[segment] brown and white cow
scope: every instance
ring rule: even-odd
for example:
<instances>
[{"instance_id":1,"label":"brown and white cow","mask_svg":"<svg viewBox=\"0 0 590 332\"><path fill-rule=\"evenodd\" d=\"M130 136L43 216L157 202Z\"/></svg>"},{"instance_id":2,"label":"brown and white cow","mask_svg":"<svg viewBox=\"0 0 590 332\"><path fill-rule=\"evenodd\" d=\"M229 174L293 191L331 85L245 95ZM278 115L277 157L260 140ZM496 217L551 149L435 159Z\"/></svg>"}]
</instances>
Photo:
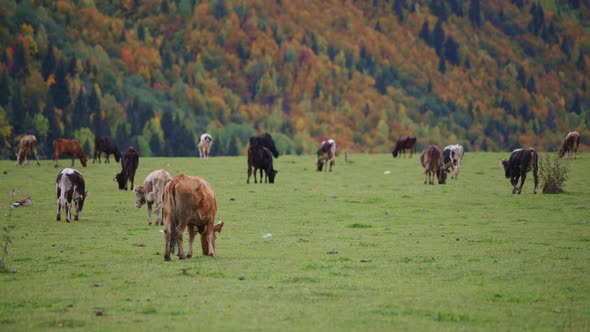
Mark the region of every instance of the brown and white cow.
<instances>
[{"instance_id":1,"label":"brown and white cow","mask_svg":"<svg viewBox=\"0 0 590 332\"><path fill-rule=\"evenodd\" d=\"M205 133L200 136L200 138L198 144L199 154L201 159L208 160L211 148L212 137L209 133Z\"/></svg>"},{"instance_id":2,"label":"brown and white cow","mask_svg":"<svg viewBox=\"0 0 590 332\"><path fill-rule=\"evenodd\" d=\"M444 166L443 159L442 151L440 147L436 145L430 145L421 153L420 160L422 165L425 170L425 179L424 184L434 184L434 175L436 174L437 179L439 184L446 184L447 171Z\"/></svg>"},{"instance_id":3,"label":"brown and white cow","mask_svg":"<svg viewBox=\"0 0 590 332\"><path fill-rule=\"evenodd\" d=\"M405 154L406 150L409 150L410 154L410 159L412 156L414 152L415 154L416 150L416 145L417 141L416 137L402 136L396 143L392 151L392 154L394 158L398 156L398 153L401 152L405 159Z\"/></svg>"},{"instance_id":4,"label":"brown and white cow","mask_svg":"<svg viewBox=\"0 0 590 332\"><path fill-rule=\"evenodd\" d=\"M79 141L72 139L65 139L59 138L53 141L54 151L53 159L54 167L57 168L58 166L58 160L61 155L67 155L71 156L71 167L75 166L74 165L75 158L78 157L83 166L86 167L89 158L83 151Z\"/></svg>"},{"instance_id":5,"label":"brown and white cow","mask_svg":"<svg viewBox=\"0 0 590 332\"><path fill-rule=\"evenodd\" d=\"M517 149L512 152L509 160L503 159L501 163L505 170L505 176L510 179L513 189L512 194L516 193L520 194L526 178L526 173L532 170L534 179L534 188L533 193L536 194L538 186L538 154L534 148L528 148L524 149ZM521 182L520 187L517 187L519 178L521 178Z\"/></svg>"},{"instance_id":6,"label":"brown and white cow","mask_svg":"<svg viewBox=\"0 0 590 332\"><path fill-rule=\"evenodd\" d=\"M317 151L317 171L321 172L324 168L324 166L326 171L328 169L327 165L329 161L329 170L331 173L332 168L335 164L336 148L336 142L332 139L327 139L329 140L322 141L318 150Z\"/></svg>"},{"instance_id":7,"label":"brown and white cow","mask_svg":"<svg viewBox=\"0 0 590 332\"><path fill-rule=\"evenodd\" d=\"M29 154L33 153L37 161L37 165L40 165L39 159L37 153L37 141L35 135L25 135L20 141L16 164L17 166L23 164L23 161L27 165L29 164L28 157Z\"/></svg>"},{"instance_id":8,"label":"brown and white cow","mask_svg":"<svg viewBox=\"0 0 590 332\"><path fill-rule=\"evenodd\" d=\"M140 208L145 204L147 204L148 214L148 224L152 225L152 206L155 202L156 225L163 224L163 196L165 185L173 179L168 172L162 169L151 172L145 179L143 185L134 186L134 191L136 195L136 207Z\"/></svg>"},{"instance_id":9,"label":"brown and white cow","mask_svg":"<svg viewBox=\"0 0 590 332\"><path fill-rule=\"evenodd\" d=\"M65 168L57 175L56 182L57 208L57 212L56 219L57 221L61 220L61 209L64 208L67 223L71 221L71 207L73 201L76 209L75 210L74 220L79 220L79 212L81 212L83 208L85 200L88 194L85 190L85 183L83 175L77 170L70 168Z\"/></svg>"},{"instance_id":10,"label":"brown and white cow","mask_svg":"<svg viewBox=\"0 0 590 332\"><path fill-rule=\"evenodd\" d=\"M183 174L179 174L166 184L164 194L164 219L165 247L164 260L170 261L170 252L173 251L175 246L178 246L178 259L191 258L193 254L193 244L196 231L201 234L201 245L203 255L215 257L215 226L214 222L217 211L217 204L214 191L209 183L205 180L196 176L188 176ZM189 237L189 249L186 256L182 245L184 231L188 228Z\"/></svg>"},{"instance_id":11,"label":"brown and white cow","mask_svg":"<svg viewBox=\"0 0 590 332\"><path fill-rule=\"evenodd\" d=\"M562 157L567 153L568 159L572 159L572 155L573 155L573 159L576 159L576 154L580 143L580 139L581 137L578 131L572 131L567 134L566 139L565 139L559 152L559 156Z\"/></svg>"},{"instance_id":12,"label":"brown and white cow","mask_svg":"<svg viewBox=\"0 0 590 332\"><path fill-rule=\"evenodd\" d=\"M462 146L457 144L453 144L455 145L450 145L445 147L443 151L444 166L446 170L451 169L451 178L458 179L458 175L459 175L463 157L464 153L464 150Z\"/></svg>"}]
</instances>

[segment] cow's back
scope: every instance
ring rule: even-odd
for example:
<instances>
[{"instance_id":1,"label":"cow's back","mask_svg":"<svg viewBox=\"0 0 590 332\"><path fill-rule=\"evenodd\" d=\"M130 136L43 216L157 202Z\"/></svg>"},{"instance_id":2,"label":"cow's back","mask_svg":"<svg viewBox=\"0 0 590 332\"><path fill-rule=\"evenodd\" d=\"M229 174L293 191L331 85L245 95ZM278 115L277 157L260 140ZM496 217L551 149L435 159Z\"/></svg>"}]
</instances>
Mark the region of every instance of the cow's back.
<instances>
[{"instance_id":1,"label":"cow's back","mask_svg":"<svg viewBox=\"0 0 590 332\"><path fill-rule=\"evenodd\" d=\"M214 191L207 181L199 177L179 174L170 181L166 186L167 202L174 202L173 206L167 206L167 208L174 208L174 211L168 211L180 219L188 218L198 225L214 223L214 219L217 212L217 206Z\"/></svg>"}]
</instances>

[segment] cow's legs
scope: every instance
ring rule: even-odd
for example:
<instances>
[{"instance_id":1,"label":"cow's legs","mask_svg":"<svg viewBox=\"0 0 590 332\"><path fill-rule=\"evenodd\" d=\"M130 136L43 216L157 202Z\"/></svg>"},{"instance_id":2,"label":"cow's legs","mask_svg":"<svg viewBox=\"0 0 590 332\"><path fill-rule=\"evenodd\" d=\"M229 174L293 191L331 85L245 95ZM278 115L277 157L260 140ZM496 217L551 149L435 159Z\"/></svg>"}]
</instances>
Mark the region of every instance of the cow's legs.
<instances>
[{"instance_id":1,"label":"cow's legs","mask_svg":"<svg viewBox=\"0 0 590 332\"><path fill-rule=\"evenodd\" d=\"M195 236L195 227L191 225L188 225L189 241L189 247L188 252L186 257L190 259L193 255L193 244Z\"/></svg>"},{"instance_id":2,"label":"cow's legs","mask_svg":"<svg viewBox=\"0 0 590 332\"><path fill-rule=\"evenodd\" d=\"M59 221L61 220L61 206L60 201L58 198L57 205L57 211L56 220Z\"/></svg>"},{"instance_id":3,"label":"cow's legs","mask_svg":"<svg viewBox=\"0 0 590 332\"><path fill-rule=\"evenodd\" d=\"M151 225L152 223L152 204L154 204L149 202L147 203L148 217L148 225ZM158 215L156 218L157 220L156 225L158 225ZM158 209L156 209L156 213L158 213Z\"/></svg>"},{"instance_id":4,"label":"cow's legs","mask_svg":"<svg viewBox=\"0 0 590 332\"><path fill-rule=\"evenodd\" d=\"M526 172L523 172L521 176L521 178L520 185L518 190L518 194L522 194L521 193L525 180L526 176Z\"/></svg>"},{"instance_id":5,"label":"cow's legs","mask_svg":"<svg viewBox=\"0 0 590 332\"><path fill-rule=\"evenodd\" d=\"M59 155L56 151L53 156L53 160L54 168L57 168L58 166L58 161Z\"/></svg>"},{"instance_id":6,"label":"cow's legs","mask_svg":"<svg viewBox=\"0 0 590 332\"><path fill-rule=\"evenodd\" d=\"M65 205L65 209L66 219L67 222L71 222L71 203L66 201L64 205Z\"/></svg>"},{"instance_id":7,"label":"cow's legs","mask_svg":"<svg viewBox=\"0 0 590 332\"><path fill-rule=\"evenodd\" d=\"M71 162L71 166L73 169L75 161L75 156L76 155L72 156Z\"/></svg>"},{"instance_id":8,"label":"cow's legs","mask_svg":"<svg viewBox=\"0 0 590 332\"><path fill-rule=\"evenodd\" d=\"M170 256L171 238L171 232L170 227L166 226L165 231L164 229L165 237L165 250L164 257L165 261L169 261L171 260ZM169 225L169 224L170 223L166 224Z\"/></svg>"},{"instance_id":9,"label":"cow's legs","mask_svg":"<svg viewBox=\"0 0 590 332\"><path fill-rule=\"evenodd\" d=\"M215 245L215 240L214 227L207 227L206 233L206 237L208 245L208 256L215 257L215 248L214 243Z\"/></svg>"},{"instance_id":10,"label":"cow's legs","mask_svg":"<svg viewBox=\"0 0 590 332\"><path fill-rule=\"evenodd\" d=\"M248 169L247 174L248 174L247 179L247 184L249 184L249 180L251 175L252 175L252 169L251 165L248 165Z\"/></svg>"},{"instance_id":11,"label":"cow's legs","mask_svg":"<svg viewBox=\"0 0 590 332\"><path fill-rule=\"evenodd\" d=\"M38 166L40 166L39 158L38 157L37 153L37 149L32 150L34 151L34 153L37 163Z\"/></svg>"},{"instance_id":12,"label":"cow's legs","mask_svg":"<svg viewBox=\"0 0 590 332\"><path fill-rule=\"evenodd\" d=\"M76 201L75 204L75 212L74 219L75 221L79 221L79 210L80 212L79 206L79 202Z\"/></svg>"},{"instance_id":13,"label":"cow's legs","mask_svg":"<svg viewBox=\"0 0 590 332\"><path fill-rule=\"evenodd\" d=\"M182 246L184 229L186 226L177 225L176 232L177 233L172 235L176 236L176 240L178 248L178 255L179 259L185 259L186 257Z\"/></svg>"},{"instance_id":14,"label":"cow's legs","mask_svg":"<svg viewBox=\"0 0 590 332\"><path fill-rule=\"evenodd\" d=\"M513 185L513 189L512 193L514 194L516 193L518 189L517 184L518 186L518 181L520 177L520 174L513 176L511 180L511 184Z\"/></svg>"}]
</instances>

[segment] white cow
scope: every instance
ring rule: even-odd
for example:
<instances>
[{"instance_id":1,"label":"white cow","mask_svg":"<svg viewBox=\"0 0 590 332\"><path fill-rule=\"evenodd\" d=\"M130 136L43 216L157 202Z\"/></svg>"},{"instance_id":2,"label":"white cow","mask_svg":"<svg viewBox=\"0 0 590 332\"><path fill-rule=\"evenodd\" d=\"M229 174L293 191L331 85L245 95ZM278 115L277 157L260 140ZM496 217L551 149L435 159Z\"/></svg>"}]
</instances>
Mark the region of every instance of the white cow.
<instances>
[{"instance_id":1,"label":"white cow","mask_svg":"<svg viewBox=\"0 0 590 332\"><path fill-rule=\"evenodd\" d=\"M444 164L446 169L451 168L451 178L458 179L459 174L462 161L464 153L464 149L461 145L456 144L450 145L445 147L443 152Z\"/></svg>"},{"instance_id":2,"label":"white cow","mask_svg":"<svg viewBox=\"0 0 590 332\"><path fill-rule=\"evenodd\" d=\"M198 144L199 154L201 159L205 159L205 160L209 159L209 155L211 147L212 138L211 134L205 133L200 136L200 138Z\"/></svg>"},{"instance_id":3,"label":"white cow","mask_svg":"<svg viewBox=\"0 0 590 332\"><path fill-rule=\"evenodd\" d=\"M71 221L71 205L73 200L76 207L74 220L79 220L79 212L82 211L85 199L87 197L87 193L85 190L85 183L84 178L80 172L74 169L69 168L65 168L57 175L56 182L56 190L58 207L57 212L56 220L61 220L61 208L65 210L67 223Z\"/></svg>"},{"instance_id":4,"label":"white cow","mask_svg":"<svg viewBox=\"0 0 590 332\"><path fill-rule=\"evenodd\" d=\"M148 213L148 224L152 225L152 206L155 202L156 208L155 206L156 221L155 225L163 224L163 202L162 204L164 189L165 185L173 179L168 172L162 169L151 172L145 179L143 185L135 186L134 191L136 194L136 207L140 209L142 205L147 203Z\"/></svg>"}]
</instances>

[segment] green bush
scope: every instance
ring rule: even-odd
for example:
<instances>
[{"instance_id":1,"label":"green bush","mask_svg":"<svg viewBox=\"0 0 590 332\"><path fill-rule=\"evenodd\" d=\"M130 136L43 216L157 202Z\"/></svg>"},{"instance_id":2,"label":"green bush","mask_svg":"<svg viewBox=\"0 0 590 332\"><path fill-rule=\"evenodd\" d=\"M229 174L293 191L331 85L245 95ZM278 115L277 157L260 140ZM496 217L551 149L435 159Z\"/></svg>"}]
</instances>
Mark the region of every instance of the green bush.
<instances>
[{"instance_id":1,"label":"green bush","mask_svg":"<svg viewBox=\"0 0 590 332\"><path fill-rule=\"evenodd\" d=\"M552 155L546 154L542 159L539 172L542 185L542 192L545 194L556 194L564 192L567 179L567 174L569 170L569 166L568 161L561 158L556 153Z\"/></svg>"}]
</instances>

